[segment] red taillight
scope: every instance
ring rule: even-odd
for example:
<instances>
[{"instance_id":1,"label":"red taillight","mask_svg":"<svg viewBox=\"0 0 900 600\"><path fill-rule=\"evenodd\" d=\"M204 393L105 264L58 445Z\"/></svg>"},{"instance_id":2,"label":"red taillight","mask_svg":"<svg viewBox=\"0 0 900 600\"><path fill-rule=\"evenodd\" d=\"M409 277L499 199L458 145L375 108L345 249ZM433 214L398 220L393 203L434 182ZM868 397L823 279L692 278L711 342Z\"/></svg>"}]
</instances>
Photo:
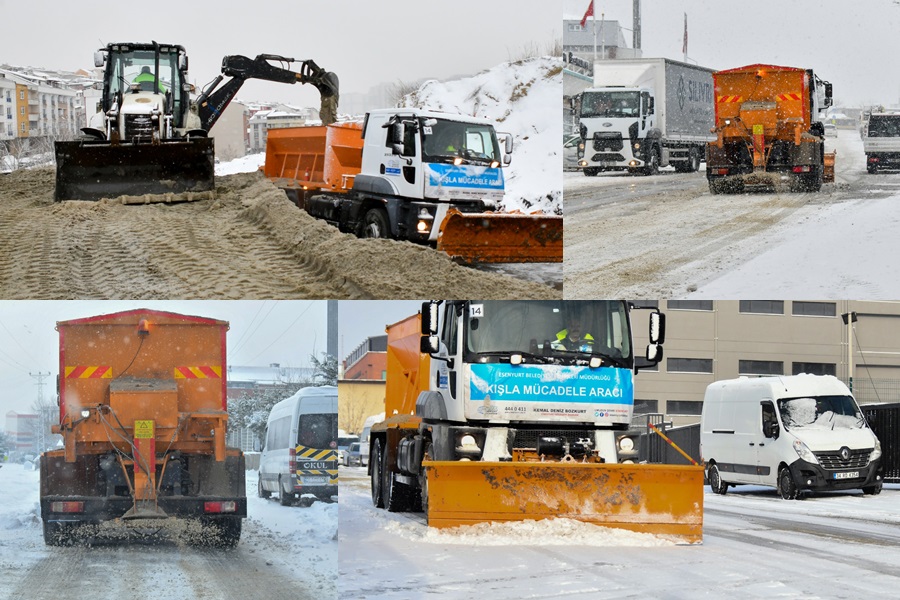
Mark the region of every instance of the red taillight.
<instances>
[{"instance_id":1,"label":"red taillight","mask_svg":"<svg viewBox=\"0 0 900 600\"><path fill-rule=\"evenodd\" d=\"M232 513L236 511L236 501L210 501L208 502L204 502L204 512L209 513Z\"/></svg>"},{"instance_id":2,"label":"red taillight","mask_svg":"<svg viewBox=\"0 0 900 600\"><path fill-rule=\"evenodd\" d=\"M715 169L711 169L712 173L716 175L727 175L728 173L728 169L726 168L713 168Z\"/></svg>"},{"instance_id":3,"label":"red taillight","mask_svg":"<svg viewBox=\"0 0 900 600\"><path fill-rule=\"evenodd\" d=\"M296 448L289 448L289 472L294 473L296 470Z\"/></svg>"},{"instance_id":4,"label":"red taillight","mask_svg":"<svg viewBox=\"0 0 900 600\"><path fill-rule=\"evenodd\" d=\"M795 173L805 173L810 172L810 167L808 166L794 166L791 170Z\"/></svg>"},{"instance_id":5,"label":"red taillight","mask_svg":"<svg viewBox=\"0 0 900 600\"><path fill-rule=\"evenodd\" d=\"M50 511L56 513L84 513L84 502L80 501L58 501L50 503Z\"/></svg>"}]
</instances>

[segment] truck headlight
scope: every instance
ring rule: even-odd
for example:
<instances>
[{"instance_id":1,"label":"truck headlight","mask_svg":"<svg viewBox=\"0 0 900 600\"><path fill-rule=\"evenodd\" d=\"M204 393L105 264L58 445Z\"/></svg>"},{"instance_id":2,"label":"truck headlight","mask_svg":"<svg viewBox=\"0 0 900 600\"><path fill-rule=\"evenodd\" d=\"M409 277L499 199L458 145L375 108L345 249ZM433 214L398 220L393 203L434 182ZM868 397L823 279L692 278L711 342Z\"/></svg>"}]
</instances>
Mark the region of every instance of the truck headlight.
<instances>
[{"instance_id":1,"label":"truck headlight","mask_svg":"<svg viewBox=\"0 0 900 600\"><path fill-rule=\"evenodd\" d=\"M882 451L880 442L876 437L874 450L870 453L869 462L872 462L880 458L882 454Z\"/></svg>"},{"instance_id":2,"label":"truck headlight","mask_svg":"<svg viewBox=\"0 0 900 600\"><path fill-rule=\"evenodd\" d=\"M430 232L433 224L434 218L428 210L423 207L420 210L417 216L417 223L416 228L418 233L423 234Z\"/></svg>"},{"instance_id":3,"label":"truck headlight","mask_svg":"<svg viewBox=\"0 0 900 600\"><path fill-rule=\"evenodd\" d=\"M804 442L800 440L794 440L793 445L794 449L797 453L799 457L803 460L812 464L818 464L818 461L815 456L812 452Z\"/></svg>"},{"instance_id":4,"label":"truck headlight","mask_svg":"<svg viewBox=\"0 0 900 600\"><path fill-rule=\"evenodd\" d=\"M633 145L633 149L635 150L639 150L641 147L641 146L640 142L635 142Z\"/></svg>"}]
</instances>

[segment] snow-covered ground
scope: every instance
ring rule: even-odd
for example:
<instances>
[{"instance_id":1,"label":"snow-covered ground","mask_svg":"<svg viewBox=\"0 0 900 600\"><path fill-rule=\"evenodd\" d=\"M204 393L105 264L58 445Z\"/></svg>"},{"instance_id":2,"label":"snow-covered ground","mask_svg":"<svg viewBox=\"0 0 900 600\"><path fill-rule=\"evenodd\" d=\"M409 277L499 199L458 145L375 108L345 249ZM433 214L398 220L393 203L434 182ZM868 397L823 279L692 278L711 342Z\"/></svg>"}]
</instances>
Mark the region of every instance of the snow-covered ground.
<instances>
[{"instance_id":1,"label":"snow-covered ground","mask_svg":"<svg viewBox=\"0 0 900 600\"><path fill-rule=\"evenodd\" d=\"M357 599L394 598L488 598L492 600L542 598L894 598L900 571L900 485L888 485L880 496L864 496L856 491L816 495L801 501L782 501L772 489L743 485L720 497L705 488L704 542L696 545L679 545L654 537L563 520L468 527L440 531L428 530L420 513L391 513L373 507L364 468L342 469L339 574L340 597Z\"/></svg>"},{"instance_id":2,"label":"snow-covered ground","mask_svg":"<svg viewBox=\"0 0 900 600\"><path fill-rule=\"evenodd\" d=\"M4 463L0 469L0 598L29 600L33 598L78 598L81 588L90 589L92 598L156 598L160 600L183 600L187 598L252 600L269 598L280 590L295 590L289 597L314 599L336 597L336 584L338 504L315 502L309 507L282 507L277 500L264 500L256 496L257 471L247 471L248 517L244 522L242 539L234 550L197 549L172 543L149 546L138 541L125 541L120 544L70 548L48 547L43 543L39 504L39 473L19 464ZM116 572L114 567L102 571L103 562L112 560L124 562L129 572ZM73 578L64 590L55 589L50 582L69 577ZM110 581L92 580L89 574L98 567ZM131 590L127 596L114 592L116 584ZM231 583L224 573L234 574L237 581ZM55 565L62 565L66 570L57 574ZM145 595L139 591L142 587L153 588Z\"/></svg>"}]
</instances>

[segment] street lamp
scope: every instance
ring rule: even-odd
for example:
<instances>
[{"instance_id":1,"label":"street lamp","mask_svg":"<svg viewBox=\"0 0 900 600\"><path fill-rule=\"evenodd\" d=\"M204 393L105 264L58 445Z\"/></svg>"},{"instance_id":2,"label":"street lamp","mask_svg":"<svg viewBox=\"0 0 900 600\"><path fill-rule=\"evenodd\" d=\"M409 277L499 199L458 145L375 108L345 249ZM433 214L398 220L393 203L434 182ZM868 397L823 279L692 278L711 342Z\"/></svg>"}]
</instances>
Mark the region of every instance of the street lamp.
<instances>
[{"instance_id":1,"label":"street lamp","mask_svg":"<svg viewBox=\"0 0 900 600\"><path fill-rule=\"evenodd\" d=\"M852 330L852 324L858 320L856 311L841 314L843 322L848 326L848 386L851 393L853 392L853 348L852 341L853 337Z\"/></svg>"}]
</instances>

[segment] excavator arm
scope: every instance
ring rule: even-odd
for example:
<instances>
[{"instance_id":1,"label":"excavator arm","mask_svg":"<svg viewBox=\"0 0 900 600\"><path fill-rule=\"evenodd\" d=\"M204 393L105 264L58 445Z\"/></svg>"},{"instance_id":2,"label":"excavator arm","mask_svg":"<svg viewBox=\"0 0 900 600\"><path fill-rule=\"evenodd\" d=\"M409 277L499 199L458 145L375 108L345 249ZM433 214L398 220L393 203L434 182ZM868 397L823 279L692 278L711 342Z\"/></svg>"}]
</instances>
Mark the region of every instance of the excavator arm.
<instances>
[{"instance_id":1,"label":"excavator arm","mask_svg":"<svg viewBox=\"0 0 900 600\"><path fill-rule=\"evenodd\" d=\"M339 92L338 78L334 73L325 71L311 60L302 61L300 71L298 72L272 65L269 61L275 61L283 63L294 63L295 59L267 54L261 54L253 59L237 55L224 57L222 65L222 73L206 88L198 99L199 114L203 129L209 131L213 126L247 79L259 79L291 84L296 83L312 84L318 89L321 99L320 118L325 125L335 122ZM220 87L218 86L226 76L231 78Z\"/></svg>"}]
</instances>

